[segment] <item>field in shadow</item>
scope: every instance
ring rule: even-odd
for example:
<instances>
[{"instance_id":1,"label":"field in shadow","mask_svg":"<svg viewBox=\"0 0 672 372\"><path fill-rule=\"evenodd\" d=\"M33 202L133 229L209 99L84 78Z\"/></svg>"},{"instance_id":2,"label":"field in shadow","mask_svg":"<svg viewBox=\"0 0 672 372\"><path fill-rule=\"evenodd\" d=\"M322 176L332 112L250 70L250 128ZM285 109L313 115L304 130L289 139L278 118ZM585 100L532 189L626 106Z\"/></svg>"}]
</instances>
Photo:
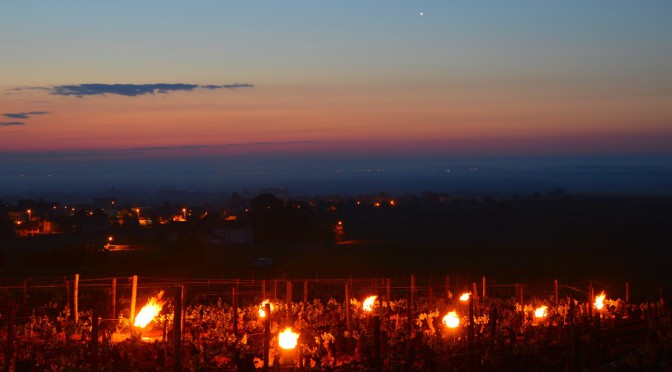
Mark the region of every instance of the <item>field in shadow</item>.
<instances>
[{"instance_id":1,"label":"field in shadow","mask_svg":"<svg viewBox=\"0 0 672 372\"><path fill-rule=\"evenodd\" d=\"M22 239L16 238L4 243L4 276L39 276L70 275L76 272L89 276L126 275L133 274L178 277L302 278L329 277L334 278L400 276L412 274L423 276L459 275L476 278L485 275L501 282L520 282L558 279L573 282L593 279L669 283L672 254L672 198L660 197L592 196L559 196L497 199L493 198L459 197L448 199L445 203L412 201L394 206L379 207L344 204L338 206L339 217L344 223L345 236L341 244L321 241L287 242L225 246L208 244L206 240L195 239L166 244L160 231L141 231L128 233L141 249L132 251L101 253L94 248L106 241L105 233L84 233ZM259 267L252 264L257 257L272 257L273 265Z\"/></svg>"}]
</instances>

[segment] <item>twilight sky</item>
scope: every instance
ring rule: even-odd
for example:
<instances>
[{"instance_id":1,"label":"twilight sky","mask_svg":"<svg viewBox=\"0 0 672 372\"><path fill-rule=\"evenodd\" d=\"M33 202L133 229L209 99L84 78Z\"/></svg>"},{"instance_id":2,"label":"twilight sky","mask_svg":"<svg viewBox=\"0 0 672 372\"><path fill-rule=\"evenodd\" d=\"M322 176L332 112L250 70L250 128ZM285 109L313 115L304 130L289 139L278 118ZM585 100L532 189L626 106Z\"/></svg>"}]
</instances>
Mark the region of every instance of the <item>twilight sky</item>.
<instances>
[{"instance_id":1,"label":"twilight sky","mask_svg":"<svg viewBox=\"0 0 672 372\"><path fill-rule=\"evenodd\" d=\"M289 1L125 1L101 2L83 1L17 1L0 3L0 163L6 165L6 178L30 164L59 162L61 168L79 168L92 154L112 161L134 159L268 155L270 159L344 156L449 159L456 156L612 156L668 155L672 154L672 3L668 1L572 1Z\"/></svg>"}]
</instances>

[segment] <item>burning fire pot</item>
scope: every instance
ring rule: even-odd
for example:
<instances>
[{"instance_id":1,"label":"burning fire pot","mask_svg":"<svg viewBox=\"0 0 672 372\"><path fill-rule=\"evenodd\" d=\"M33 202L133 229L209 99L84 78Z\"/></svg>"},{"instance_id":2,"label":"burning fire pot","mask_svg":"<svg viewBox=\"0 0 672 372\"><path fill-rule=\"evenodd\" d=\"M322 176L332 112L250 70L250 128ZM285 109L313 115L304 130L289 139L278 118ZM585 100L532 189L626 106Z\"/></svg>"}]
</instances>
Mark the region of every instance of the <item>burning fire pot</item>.
<instances>
[{"instance_id":1,"label":"burning fire pot","mask_svg":"<svg viewBox=\"0 0 672 372\"><path fill-rule=\"evenodd\" d=\"M543 325L546 320L547 316L547 311L548 307L546 306L539 306L541 307L537 307L534 311L534 316L533 320L532 325L536 326Z\"/></svg>"},{"instance_id":2,"label":"burning fire pot","mask_svg":"<svg viewBox=\"0 0 672 372\"><path fill-rule=\"evenodd\" d=\"M456 312L457 311L452 311L448 313L443 317L442 321L445 326L450 329L454 329L458 327L460 323L460 320Z\"/></svg>"},{"instance_id":3,"label":"burning fire pot","mask_svg":"<svg viewBox=\"0 0 672 372\"><path fill-rule=\"evenodd\" d=\"M278 334L279 341L278 343L281 350L279 362L281 367L292 367L296 365L296 348L298 341L299 334L293 332L291 328L288 327L282 332Z\"/></svg>"},{"instance_id":4,"label":"burning fire pot","mask_svg":"<svg viewBox=\"0 0 672 372\"><path fill-rule=\"evenodd\" d=\"M143 337L143 330L158 316L162 309L165 302L162 298L164 291L162 290L155 296L149 299L147 303L138 313L135 317L133 327L131 332L144 341L151 341L156 337Z\"/></svg>"}]
</instances>

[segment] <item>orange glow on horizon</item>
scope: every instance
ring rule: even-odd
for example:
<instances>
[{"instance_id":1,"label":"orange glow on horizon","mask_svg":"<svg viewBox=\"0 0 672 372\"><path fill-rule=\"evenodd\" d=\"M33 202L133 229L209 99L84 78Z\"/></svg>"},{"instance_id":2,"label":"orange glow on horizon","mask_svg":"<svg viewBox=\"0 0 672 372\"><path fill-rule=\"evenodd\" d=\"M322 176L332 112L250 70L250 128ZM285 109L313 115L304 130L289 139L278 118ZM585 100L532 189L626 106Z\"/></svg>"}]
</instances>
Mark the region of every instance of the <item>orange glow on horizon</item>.
<instances>
[{"instance_id":1,"label":"orange glow on horizon","mask_svg":"<svg viewBox=\"0 0 672 372\"><path fill-rule=\"evenodd\" d=\"M45 100L40 108L50 114L31 118L24 126L0 128L0 146L4 151L21 152L32 151L127 150L149 148L166 148L160 155L186 156L215 154L302 153L306 151L371 153L452 154L529 154L557 151L569 154L576 153L657 151L670 152L666 139L672 134L664 119L670 114L670 109L645 100L623 102L619 100L604 102L540 102L532 107L522 97L530 93L503 90L480 96L473 92L453 91L430 86L418 89L415 101L421 114L412 114L404 107L389 104L406 97L408 93L390 90L387 86L366 86L359 89L336 84L329 87L329 95L316 98L314 86L272 86L232 92L202 90L130 97L116 95L77 97L53 97L44 92L23 91L0 103L0 112L28 112L36 109L23 101L28 98ZM610 112L607 117L595 113ZM140 156L129 152L126 156Z\"/></svg>"}]
</instances>

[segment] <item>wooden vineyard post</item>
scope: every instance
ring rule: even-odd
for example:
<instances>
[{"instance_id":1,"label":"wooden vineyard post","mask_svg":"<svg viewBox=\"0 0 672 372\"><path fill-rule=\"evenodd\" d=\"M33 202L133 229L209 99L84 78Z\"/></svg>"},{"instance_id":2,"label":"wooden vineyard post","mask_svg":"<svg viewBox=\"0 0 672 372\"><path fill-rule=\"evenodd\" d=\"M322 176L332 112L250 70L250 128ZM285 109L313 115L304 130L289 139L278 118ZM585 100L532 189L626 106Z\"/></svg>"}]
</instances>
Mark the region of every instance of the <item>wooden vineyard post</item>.
<instances>
[{"instance_id":1,"label":"wooden vineyard post","mask_svg":"<svg viewBox=\"0 0 672 372\"><path fill-rule=\"evenodd\" d=\"M234 336L238 337L238 331L237 333L238 327L238 298L237 293L235 285L232 289L232 327Z\"/></svg>"},{"instance_id":2,"label":"wooden vineyard post","mask_svg":"<svg viewBox=\"0 0 672 372\"><path fill-rule=\"evenodd\" d=\"M478 287L476 282L473 282L472 285L472 296L470 296L470 299L478 300ZM475 310L480 312L480 307L477 302L475 305L474 303L475 308L477 306L479 307Z\"/></svg>"},{"instance_id":3,"label":"wooden vineyard post","mask_svg":"<svg viewBox=\"0 0 672 372\"><path fill-rule=\"evenodd\" d=\"M91 367L93 371L98 371L99 367L99 347L98 343L99 327L99 323L98 319L99 317L98 313L99 313L98 307L95 303L92 309L92 319L90 347L91 357Z\"/></svg>"},{"instance_id":4,"label":"wooden vineyard post","mask_svg":"<svg viewBox=\"0 0 672 372\"><path fill-rule=\"evenodd\" d=\"M264 328L263 361L263 366L264 370L268 370L269 366L270 350L271 328L271 312L270 303L266 303L265 306L266 319L264 324Z\"/></svg>"},{"instance_id":5,"label":"wooden vineyard post","mask_svg":"<svg viewBox=\"0 0 672 372\"><path fill-rule=\"evenodd\" d=\"M559 305L559 286L557 278L555 281L554 279L554 291L555 305L556 309Z\"/></svg>"},{"instance_id":6,"label":"wooden vineyard post","mask_svg":"<svg viewBox=\"0 0 672 372\"><path fill-rule=\"evenodd\" d=\"M13 354L14 332L14 326L15 308L14 304L12 300L8 298L7 334L6 338L7 342L5 350L5 364L4 371L9 372L12 364Z\"/></svg>"},{"instance_id":7,"label":"wooden vineyard post","mask_svg":"<svg viewBox=\"0 0 672 372\"><path fill-rule=\"evenodd\" d=\"M277 286L278 282L276 278L274 281L273 292L273 299L276 300L277 300Z\"/></svg>"},{"instance_id":8,"label":"wooden vineyard post","mask_svg":"<svg viewBox=\"0 0 672 372\"><path fill-rule=\"evenodd\" d=\"M482 298L485 299L487 295L486 290L486 278L484 275L482 278Z\"/></svg>"},{"instance_id":9,"label":"wooden vineyard post","mask_svg":"<svg viewBox=\"0 0 672 372\"><path fill-rule=\"evenodd\" d=\"M130 323L134 325L135 316L135 312L137 293L137 287L138 277L139 276L135 275L132 278L132 287L131 302L130 315L129 313Z\"/></svg>"},{"instance_id":10,"label":"wooden vineyard post","mask_svg":"<svg viewBox=\"0 0 672 372\"><path fill-rule=\"evenodd\" d=\"M388 302L391 301L391 281L390 279L386 279L386 297Z\"/></svg>"},{"instance_id":11,"label":"wooden vineyard post","mask_svg":"<svg viewBox=\"0 0 672 372\"><path fill-rule=\"evenodd\" d=\"M380 316L373 316L373 340L374 348L373 346L374 352L374 364L377 371L380 368L381 364L381 321Z\"/></svg>"},{"instance_id":12,"label":"wooden vineyard post","mask_svg":"<svg viewBox=\"0 0 672 372\"><path fill-rule=\"evenodd\" d=\"M411 339L413 338L414 326L413 315L413 311L411 303L412 303L412 292L408 294L408 303L407 310L408 330Z\"/></svg>"},{"instance_id":13,"label":"wooden vineyard post","mask_svg":"<svg viewBox=\"0 0 672 372\"><path fill-rule=\"evenodd\" d=\"M70 292L70 288L69 281L67 277L65 277L66 296L67 301L66 303L67 305L65 306L69 309L70 309L71 303Z\"/></svg>"},{"instance_id":14,"label":"wooden vineyard post","mask_svg":"<svg viewBox=\"0 0 672 372\"><path fill-rule=\"evenodd\" d=\"M467 371L471 370L471 353L473 352L474 334L475 327L474 326L474 295L469 297L468 304L469 309L468 312L469 321L467 333L466 359L466 369Z\"/></svg>"},{"instance_id":15,"label":"wooden vineyard post","mask_svg":"<svg viewBox=\"0 0 672 372\"><path fill-rule=\"evenodd\" d=\"M497 307L493 306L490 309L489 319L490 333L490 345L491 349L494 346L496 337L497 323L498 312Z\"/></svg>"},{"instance_id":16,"label":"wooden vineyard post","mask_svg":"<svg viewBox=\"0 0 672 372\"><path fill-rule=\"evenodd\" d=\"M414 308L415 300L415 275L412 274L410 277L410 292L409 309L410 309ZM410 317L409 320L410 322Z\"/></svg>"},{"instance_id":17,"label":"wooden vineyard post","mask_svg":"<svg viewBox=\"0 0 672 372\"><path fill-rule=\"evenodd\" d=\"M182 310L183 302L183 286L178 286L175 291L173 324L174 344L174 372L182 372L182 363L181 359L182 349L182 318L183 308Z\"/></svg>"},{"instance_id":18,"label":"wooden vineyard post","mask_svg":"<svg viewBox=\"0 0 672 372\"><path fill-rule=\"evenodd\" d=\"M184 329L186 314L184 310L185 306L186 289L184 285L180 285L180 296L179 298L181 310L180 329L180 333L182 334L184 333Z\"/></svg>"},{"instance_id":19,"label":"wooden vineyard post","mask_svg":"<svg viewBox=\"0 0 672 372\"><path fill-rule=\"evenodd\" d=\"M348 332L352 331L351 313L350 306L350 295L349 286L347 282L345 285L345 299L346 321L346 327Z\"/></svg>"},{"instance_id":20,"label":"wooden vineyard post","mask_svg":"<svg viewBox=\"0 0 672 372\"><path fill-rule=\"evenodd\" d=\"M521 285L522 284L515 284L517 299L521 307L524 307L524 300L523 289Z\"/></svg>"},{"instance_id":21,"label":"wooden vineyard post","mask_svg":"<svg viewBox=\"0 0 672 372\"><path fill-rule=\"evenodd\" d=\"M78 302L79 282L79 274L75 274L73 298L74 302L73 306L74 318L75 323L77 323L79 319L78 308Z\"/></svg>"},{"instance_id":22,"label":"wooden vineyard post","mask_svg":"<svg viewBox=\"0 0 672 372\"><path fill-rule=\"evenodd\" d=\"M570 295L569 300L569 304L568 321L570 328L570 371L574 371L576 363L575 342L575 333L574 310L574 300L573 295Z\"/></svg>"},{"instance_id":23,"label":"wooden vineyard post","mask_svg":"<svg viewBox=\"0 0 672 372\"><path fill-rule=\"evenodd\" d=\"M445 277L445 296L446 300L449 300L451 296L450 295L450 277L451 276L447 275Z\"/></svg>"},{"instance_id":24,"label":"wooden vineyard post","mask_svg":"<svg viewBox=\"0 0 672 372\"><path fill-rule=\"evenodd\" d=\"M594 300L595 296L594 295L594 289L592 284L592 280L590 281L589 294L589 298L586 305L587 305L588 309L588 314L592 319L593 313L593 308L592 304Z\"/></svg>"},{"instance_id":25,"label":"wooden vineyard post","mask_svg":"<svg viewBox=\"0 0 672 372\"><path fill-rule=\"evenodd\" d=\"M626 304L630 302L630 284L631 283L627 282L625 284L625 300Z\"/></svg>"},{"instance_id":26,"label":"wooden vineyard post","mask_svg":"<svg viewBox=\"0 0 672 372\"><path fill-rule=\"evenodd\" d=\"M266 280L262 280L261 283L262 298L260 299L263 301L267 298L266 295Z\"/></svg>"},{"instance_id":27,"label":"wooden vineyard post","mask_svg":"<svg viewBox=\"0 0 672 372\"><path fill-rule=\"evenodd\" d=\"M117 294L116 296L117 286L117 281L116 277L111 279L113 280L112 281L111 286L112 284L111 293L111 317L112 319L116 319L116 300Z\"/></svg>"},{"instance_id":28,"label":"wooden vineyard post","mask_svg":"<svg viewBox=\"0 0 672 372\"><path fill-rule=\"evenodd\" d=\"M286 322L287 326L291 326L292 324L292 285L291 281L287 281L286 300L287 305Z\"/></svg>"}]
</instances>

